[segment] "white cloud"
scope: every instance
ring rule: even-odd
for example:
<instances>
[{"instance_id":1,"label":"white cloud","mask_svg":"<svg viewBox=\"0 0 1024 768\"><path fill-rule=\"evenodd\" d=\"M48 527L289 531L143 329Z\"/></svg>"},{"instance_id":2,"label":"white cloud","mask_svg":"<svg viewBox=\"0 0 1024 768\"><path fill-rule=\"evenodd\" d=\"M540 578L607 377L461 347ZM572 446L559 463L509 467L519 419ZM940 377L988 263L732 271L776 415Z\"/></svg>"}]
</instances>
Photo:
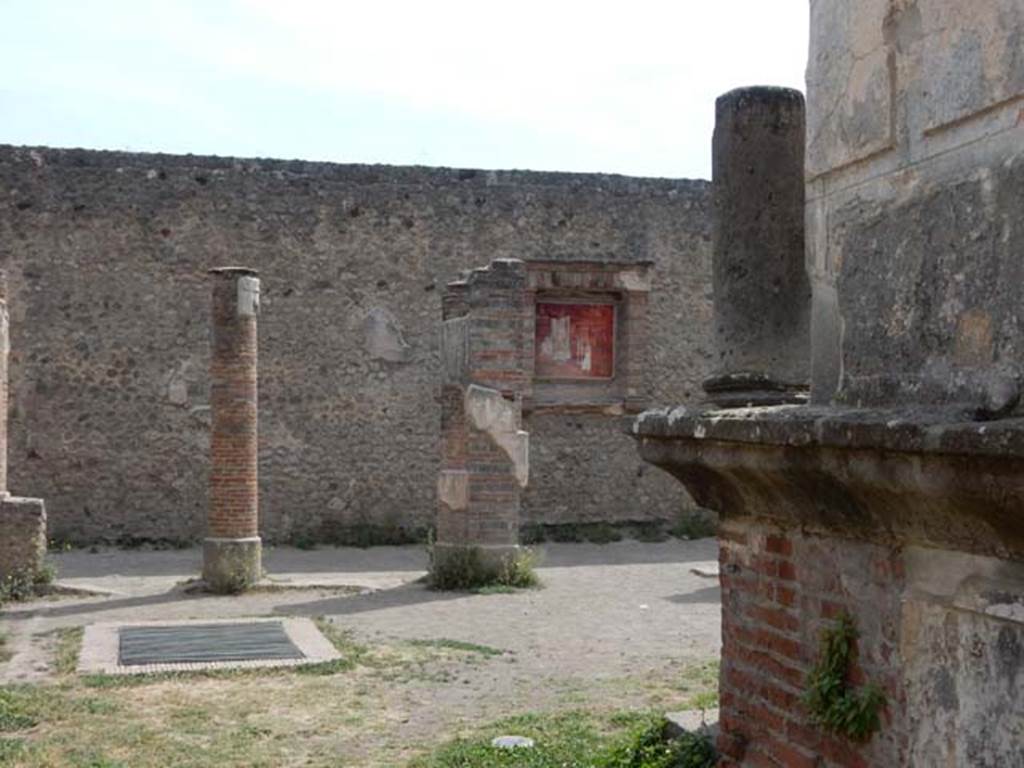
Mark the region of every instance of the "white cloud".
<instances>
[{"instance_id":1,"label":"white cloud","mask_svg":"<svg viewBox=\"0 0 1024 768\"><path fill-rule=\"evenodd\" d=\"M166 129L155 130L152 140L171 141L170 151L257 151L294 156L313 146L325 159L556 168L666 175L707 175L714 96L734 86L759 82L801 87L806 50L807 0L697 0L614 2L565 0L498 2L456 0L347 2L265 0L73 3L43 0L7 9L16 21L0 39L0 85L7 94L42 96L59 106L62 93L92 94L101 113L104 104L119 104L105 129L103 114L82 116L115 147L120 140L117 111L132 103L167 117ZM466 153L442 134L446 125L459 134L494 135L494 141L463 142ZM347 123L338 130L348 144L331 149L332 127L324 116ZM290 113L266 119L285 95ZM31 115L19 116L19 131L31 130ZM237 150L223 144L244 133ZM27 140L5 135L0 121L0 140ZM393 125L397 115L405 115L405 126Z\"/></svg>"}]
</instances>

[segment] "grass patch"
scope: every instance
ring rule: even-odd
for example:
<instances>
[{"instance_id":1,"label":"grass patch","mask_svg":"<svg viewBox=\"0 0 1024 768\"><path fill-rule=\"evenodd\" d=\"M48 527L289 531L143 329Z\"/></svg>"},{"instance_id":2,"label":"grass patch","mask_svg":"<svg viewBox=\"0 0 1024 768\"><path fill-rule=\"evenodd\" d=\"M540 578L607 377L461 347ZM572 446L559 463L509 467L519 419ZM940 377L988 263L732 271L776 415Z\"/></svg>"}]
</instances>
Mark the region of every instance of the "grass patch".
<instances>
[{"instance_id":1,"label":"grass patch","mask_svg":"<svg viewBox=\"0 0 1024 768\"><path fill-rule=\"evenodd\" d=\"M479 548L475 547L453 548L446 550L443 558L439 558L435 549L431 545L429 570L427 582L432 589L448 591L479 591L486 588L499 587L511 590L539 587L540 583L535 571L536 557L532 551L523 549L494 565L486 563Z\"/></svg>"},{"instance_id":2,"label":"grass patch","mask_svg":"<svg viewBox=\"0 0 1024 768\"><path fill-rule=\"evenodd\" d=\"M583 533L585 539L590 543L601 544L611 543L621 541L623 537L622 533L616 528L607 523L596 523L585 527Z\"/></svg>"},{"instance_id":3,"label":"grass patch","mask_svg":"<svg viewBox=\"0 0 1024 768\"><path fill-rule=\"evenodd\" d=\"M625 711L604 716L584 709L552 714L529 714L505 719L485 728L470 738L457 739L444 745L431 754L413 761L411 768L710 768L717 758L709 741L705 736L689 735L674 741L666 740L663 716ZM523 735L534 740L534 748L509 750L492 747L490 742L495 736L507 734Z\"/></svg>"},{"instance_id":4,"label":"grass patch","mask_svg":"<svg viewBox=\"0 0 1024 768\"><path fill-rule=\"evenodd\" d=\"M410 640L409 644L416 647L438 648L452 650L474 653L486 656L501 656L506 652L502 650L484 645L462 641L442 638L440 639L430 639Z\"/></svg>"},{"instance_id":5,"label":"grass patch","mask_svg":"<svg viewBox=\"0 0 1024 768\"><path fill-rule=\"evenodd\" d=\"M512 594L518 592L522 588L501 584L490 584L474 588L471 591L475 594L485 595L500 594Z\"/></svg>"},{"instance_id":6,"label":"grass patch","mask_svg":"<svg viewBox=\"0 0 1024 768\"><path fill-rule=\"evenodd\" d=\"M296 538L300 537L322 545L367 548L375 546L398 546L414 544L422 544L428 541L429 531L424 527L406 527L396 524L382 524L365 522L347 525L325 523L315 534L309 533L296 534Z\"/></svg>"},{"instance_id":7,"label":"grass patch","mask_svg":"<svg viewBox=\"0 0 1024 768\"><path fill-rule=\"evenodd\" d=\"M73 675L76 670L81 647L84 629L80 627L64 628L56 630L57 640L55 658L55 670L61 676Z\"/></svg>"},{"instance_id":8,"label":"grass patch","mask_svg":"<svg viewBox=\"0 0 1024 768\"><path fill-rule=\"evenodd\" d=\"M673 537L686 540L700 539L715 536L717 528L715 513L699 508L690 508L681 512L676 520L655 519L651 520L628 520L611 522L530 523L520 527L520 538L523 544L534 544L548 541L558 543L578 543L587 542L601 544L616 542L627 538L647 543L658 543L667 541Z\"/></svg>"},{"instance_id":9,"label":"grass patch","mask_svg":"<svg viewBox=\"0 0 1024 768\"><path fill-rule=\"evenodd\" d=\"M714 513L700 508L683 511L668 532L674 537L686 540L702 539L717 536L717 523Z\"/></svg>"},{"instance_id":10,"label":"grass patch","mask_svg":"<svg viewBox=\"0 0 1024 768\"><path fill-rule=\"evenodd\" d=\"M23 756L26 750L24 739L16 739L0 737L0 765L10 764L15 760Z\"/></svg>"},{"instance_id":11,"label":"grass patch","mask_svg":"<svg viewBox=\"0 0 1024 768\"><path fill-rule=\"evenodd\" d=\"M56 579L56 567L51 563L45 562L37 569L25 569L8 574L0 583L0 607L9 602L24 602L46 593L49 587Z\"/></svg>"},{"instance_id":12,"label":"grass patch","mask_svg":"<svg viewBox=\"0 0 1024 768\"><path fill-rule=\"evenodd\" d=\"M709 710L718 708L719 704L719 696L717 691L704 691L694 695L688 699L686 709L695 709L705 712Z\"/></svg>"},{"instance_id":13,"label":"grass patch","mask_svg":"<svg viewBox=\"0 0 1024 768\"><path fill-rule=\"evenodd\" d=\"M711 690L717 690L720 671L720 659L713 659L707 661L686 665L681 674L681 687L684 692Z\"/></svg>"},{"instance_id":14,"label":"grass patch","mask_svg":"<svg viewBox=\"0 0 1024 768\"><path fill-rule=\"evenodd\" d=\"M28 768L140 768L245 766L249 768L276 768L281 765L336 766L341 758L361 766L406 765L413 759L426 768L478 768L522 766L532 768L668 768L688 763L652 763L644 749L658 749L660 719L643 711L608 711L609 704L677 710L686 698L697 696L715 676L716 665L672 663L673 673L586 683L575 679L536 681L558 714L530 714L505 719L480 729L476 726L515 711L513 702L494 702L490 690L478 683L516 660L496 648L445 638L364 643L342 627L320 618L317 625L346 658L335 666L305 673L296 668L258 669L132 676L63 677L56 684L0 686L0 764ZM535 738L540 745L525 763L526 753L498 753L489 747L491 737L515 732ZM437 704L454 691L461 704L448 708ZM61 631L54 642L71 645L74 634ZM476 669L476 686L462 687Z\"/></svg>"},{"instance_id":15,"label":"grass patch","mask_svg":"<svg viewBox=\"0 0 1024 768\"><path fill-rule=\"evenodd\" d=\"M109 768L116 766L138 768L246 766L250 768L273 768L287 764L336 766L339 755L368 749L374 756L359 765L401 765L415 747L393 733L395 710L407 706L408 690L423 695L424 684L459 685L468 666L501 652L494 648L445 639L410 644L404 641L364 646L349 633L321 618L319 627L344 656L343 660L301 668L222 670L130 676L68 676L55 684L0 686L0 765L17 765L23 768ZM77 633L62 631L51 635L58 644L72 645ZM432 744L437 737L431 735L419 743Z\"/></svg>"},{"instance_id":16,"label":"grass patch","mask_svg":"<svg viewBox=\"0 0 1024 768\"><path fill-rule=\"evenodd\" d=\"M297 549L305 551L312 551L316 549L318 545L317 540L307 532L302 532L291 537L289 544Z\"/></svg>"},{"instance_id":17,"label":"grass patch","mask_svg":"<svg viewBox=\"0 0 1024 768\"><path fill-rule=\"evenodd\" d=\"M328 639L339 653L354 666L366 660L370 652L369 646L358 642L354 639L354 633L348 630L343 630L322 616L316 618L314 622L319 631Z\"/></svg>"},{"instance_id":18,"label":"grass patch","mask_svg":"<svg viewBox=\"0 0 1024 768\"><path fill-rule=\"evenodd\" d=\"M662 521L646 521L638 523L633 526L633 535L639 541L647 543L660 543L668 540L672 537L666 529L666 524Z\"/></svg>"},{"instance_id":19,"label":"grass patch","mask_svg":"<svg viewBox=\"0 0 1024 768\"><path fill-rule=\"evenodd\" d=\"M580 525L574 524L555 524L557 525L544 526L544 539L558 543L579 543L584 541L584 536Z\"/></svg>"},{"instance_id":20,"label":"grass patch","mask_svg":"<svg viewBox=\"0 0 1024 768\"><path fill-rule=\"evenodd\" d=\"M700 710L705 711L717 708L719 704L719 686L720 662L717 658L706 661L687 665L681 670L677 689L684 697L678 708L686 710Z\"/></svg>"},{"instance_id":21,"label":"grass patch","mask_svg":"<svg viewBox=\"0 0 1024 768\"><path fill-rule=\"evenodd\" d=\"M8 687L0 690L0 733L8 733L33 728L38 722L33 705L33 697L26 695L22 687Z\"/></svg>"}]
</instances>

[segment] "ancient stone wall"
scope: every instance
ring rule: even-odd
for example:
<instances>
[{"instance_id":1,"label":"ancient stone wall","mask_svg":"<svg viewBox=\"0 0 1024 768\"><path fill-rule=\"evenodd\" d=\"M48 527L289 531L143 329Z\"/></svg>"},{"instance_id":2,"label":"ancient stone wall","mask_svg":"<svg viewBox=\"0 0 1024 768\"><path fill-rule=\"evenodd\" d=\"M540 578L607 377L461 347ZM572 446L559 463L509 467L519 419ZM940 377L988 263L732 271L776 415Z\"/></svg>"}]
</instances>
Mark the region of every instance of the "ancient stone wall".
<instances>
[{"instance_id":1,"label":"ancient stone wall","mask_svg":"<svg viewBox=\"0 0 1024 768\"><path fill-rule=\"evenodd\" d=\"M259 269L262 285L260 332L260 513L262 533L270 539L363 539L430 524L434 514L438 465L440 293L459 272L499 258L600 264L649 262L648 339L644 353L643 395L655 401L695 401L711 364L708 183L586 175L360 166L0 147L0 263L10 271L12 303L11 418L11 486L28 495L46 497L53 537L80 541L200 538L206 513L209 429L207 268L237 262ZM658 472L644 470L617 414L542 412L525 417L535 455L523 519L556 522L669 518L677 511L686 494Z\"/></svg>"}]
</instances>

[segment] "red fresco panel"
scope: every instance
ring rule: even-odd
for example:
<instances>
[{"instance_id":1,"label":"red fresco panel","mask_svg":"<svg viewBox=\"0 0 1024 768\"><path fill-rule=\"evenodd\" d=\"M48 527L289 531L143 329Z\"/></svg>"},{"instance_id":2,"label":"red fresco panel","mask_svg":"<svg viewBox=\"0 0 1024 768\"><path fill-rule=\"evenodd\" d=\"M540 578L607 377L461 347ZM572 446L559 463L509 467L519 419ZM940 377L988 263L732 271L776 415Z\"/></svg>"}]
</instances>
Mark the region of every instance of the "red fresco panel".
<instances>
[{"instance_id":1,"label":"red fresco panel","mask_svg":"<svg viewBox=\"0 0 1024 768\"><path fill-rule=\"evenodd\" d=\"M551 303L538 302L536 306L535 375L542 378L581 379L609 379L614 373L615 306L611 304Z\"/></svg>"}]
</instances>

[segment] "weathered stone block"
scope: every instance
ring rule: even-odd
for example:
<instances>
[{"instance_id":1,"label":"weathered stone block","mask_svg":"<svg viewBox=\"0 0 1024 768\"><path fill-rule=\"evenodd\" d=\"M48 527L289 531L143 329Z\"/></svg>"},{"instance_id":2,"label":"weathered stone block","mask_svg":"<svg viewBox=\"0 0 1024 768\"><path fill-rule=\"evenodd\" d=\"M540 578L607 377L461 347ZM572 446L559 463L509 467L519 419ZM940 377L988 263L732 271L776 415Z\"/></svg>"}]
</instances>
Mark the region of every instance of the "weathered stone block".
<instances>
[{"instance_id":1,"label":"weathered stone block","mask_svg":"<svg viewBox=\"0 0 1024 768\"><path fill-rule=\"evenodd\" d=\"M884 45L883 29L890 7L890 0L864 0L855 3L848 0L817 0L811 3L811 26L810 57L807 73L807 174L812 177L840 168L892 147L894 142L891 108L893 96L889 70L889 54Z\"/></svg>"},{"instance_id":2,"label":"weathered stone block","mask_svg":"<svg viewBox=\"0 0 1024 768\"><path fill-rule=\"evenodd\" d=\"M1017 0L987 0L983 2L958 3L947 0L921 0L904 13L904 25L913 28L902 43L916 46L921 57L921 96L922 124L926 132L933 132L946 125L964 120L1011 100L1024 97L1024 56L1019 31L1024 25L1024 6Z\"/></svg>"},{"instance_id":3,"label":"weathered stone block","mask_svg":"<svg viewBox=\"0 0 1024 768\"><path fill-rule=\"evenodd\" d=\"M1024 226L1019 215L1019 202L1024 196L1024 158L1017 156L973 176L948 183L922 184L911 200L871 203L856 199L831 211L829 246L837 261L838 312L842 325L842 377L837 395L843 402L869 405L887 402L963 402L990 413L1004 412L1017 404L1024 367L1024 344L1020 343L1019 308L1024 299L1019 255L1024 247Z\"/></svg>"},{"instance_id":4,"label":"weathered stone block","mask_svg":"<svg viewBox=\"0 0 1024 768\"><path fill-rule=\"evenodd\" d=\"M202 576L206 586L210 591L221 594L231 594L243 591L263 578L261 538L257 537L225 539L221 538L208 538L204 540L203 553L204 559Z\"/></svg>"},{"instance_id":5,"label":"weathered stone block","mask_svg":"<svg viewBox=\"0 0 1024 768\"><path fill-rule=\"evenodd\" d=\"M0 580L16 574L36 575L42 570L47 549L47 522L44 501L39 499L5 496L0 499Z\"/></svg>"}]
</instances>

